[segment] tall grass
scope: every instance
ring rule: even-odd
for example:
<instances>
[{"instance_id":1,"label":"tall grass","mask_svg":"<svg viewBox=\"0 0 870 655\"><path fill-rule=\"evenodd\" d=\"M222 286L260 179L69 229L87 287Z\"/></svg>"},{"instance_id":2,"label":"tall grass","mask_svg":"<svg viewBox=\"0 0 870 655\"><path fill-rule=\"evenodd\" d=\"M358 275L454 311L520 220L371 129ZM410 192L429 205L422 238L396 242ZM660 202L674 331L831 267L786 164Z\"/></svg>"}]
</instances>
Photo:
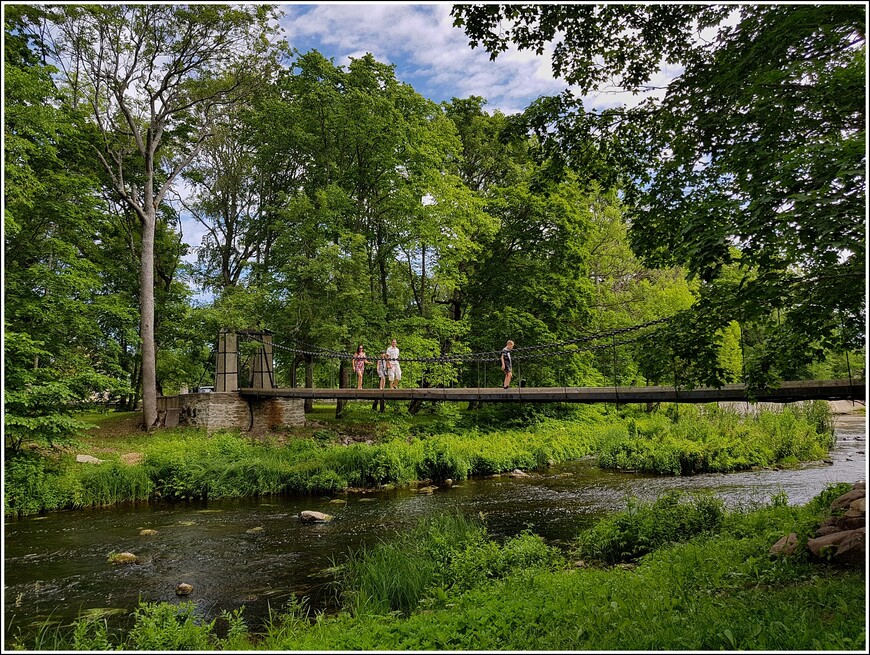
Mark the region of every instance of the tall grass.
<instances>
[{"instance_id":1,"label":"tall grass","mask_svg":"<svg viewBox=\"0 0 870 655\"><path fill-rule=\"evenodd\" d=\"M146 458L142 464L127 465L115 460L99 465L77 465L71 455L47 457L25 452L6 461L4 513L31 514L45 510L94 506L146 499L206 499L288 493L333 493L346 488L408 483L414 480L457 480L518 469L533 469L598 453L599 466L679 475L710 471L721 472L822 458L831 444L831 432L819 432L831 421L825 405L815 404L746 418L715 408L681 408L677 421L664 414L631 414L602 423L593 412L578 413L579 420L561 421L541 415L527 428L491 430L471 426L455 432L415 435L406 429L383 430L377 444L338 445L327 430L281 443L258 440L230 431L207 436L202 430L180 429L159 432L142 446Z\"/></svg>"},{"instance_id":2,"label":"tall grass","mask_svg":"<svg viewBox=\"0 0 870 655\"><path fill-rule=\"evenodd\" d=\"M624 469L675 475L684 475L705 472L727 472L750 468L754 466L789 465L823 458L833 442L830 411L826 403L811 403L804 406L786 407L781 410L762 410L757 414L743 417L733 411L711 406L681 408L677 421L660 414L631 418L617 429L609 431L598 444L599 465L605 468Z\"/></svg>"},{"instance_id":3,"label":"tall grass","mask_svg":"<svg viewBox=\"0 0 870 655\"><path fill-rule=\"evenodd\" d=\"M431 606L445 603L447 599L490 580L505 577L517 571L542 567L551 569L565 563L561 553L545 544L541 538L526 531L500 544L489 539L484 524L456 513L439 515L422 520L410 532L397 535L390 541L384 541L375 547L351 552L340 567L342 594L345 606L356 615L398 612L406 616L421 606Z\"/></svg>"}]
</instances>

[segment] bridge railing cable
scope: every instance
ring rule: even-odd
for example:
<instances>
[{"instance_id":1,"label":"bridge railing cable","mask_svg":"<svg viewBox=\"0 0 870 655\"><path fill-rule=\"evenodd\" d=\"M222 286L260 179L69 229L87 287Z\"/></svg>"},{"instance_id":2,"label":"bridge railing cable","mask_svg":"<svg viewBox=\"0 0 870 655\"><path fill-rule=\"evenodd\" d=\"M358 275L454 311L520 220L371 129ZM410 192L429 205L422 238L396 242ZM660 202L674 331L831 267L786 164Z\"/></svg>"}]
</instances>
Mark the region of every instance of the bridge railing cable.
<instances>
[{"instance_id":1,"label":"bridge railing cable","mask_svg":"<svg viewBox=\"0 0 870 655\"><path fill-rule=\"evenodd\" d=\"M649 333L630 339L612 341L616 336L663 323L670 319L661 319L643 324L622 328L574 339L513 349L511 355L525 361L550 357L555 357L605 349L634 343L649 338L654 332ZM401 357L396 360L402 362L437 363L491 362L499 360L502 350L495 350L460 354L425 357ZM356 354L324 348L305 343L308 348L296 348L273 342L271 347L287 352L325 358L352 360ZM595 345L580 345L589 342L610 337L612 342ZM265 344L266 342L256 336L241 334L241 338Z\"/></svg>"}]
</instances>

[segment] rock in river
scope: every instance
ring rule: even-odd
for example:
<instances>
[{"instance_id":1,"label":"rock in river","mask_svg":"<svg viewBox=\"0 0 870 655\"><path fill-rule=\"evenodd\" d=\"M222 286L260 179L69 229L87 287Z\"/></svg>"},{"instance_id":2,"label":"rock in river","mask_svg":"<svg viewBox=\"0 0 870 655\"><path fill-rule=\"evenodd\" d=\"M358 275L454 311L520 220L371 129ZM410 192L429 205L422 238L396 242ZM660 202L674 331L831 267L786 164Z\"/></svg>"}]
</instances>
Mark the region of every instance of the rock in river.
<instances>
[{"instance_id":1,"label":"rock in river","mask_svg":"<svg viewBox=\"0 0 870 655\"><path fill-rule=\"evenodd\" d=\"M120 553L111 553L108 558L108 561L113 564L132 564L137 562L139 560L135 554L128 552L122 552Z\"/></svg>"},{"instance_id":2,"label":"rock in river","mask_svg":"<svg viewBox=\"0 0 870 655\"><path fill-rule=\"evenodd\" d=\"M309 523L320 522L328 522L332 520L334 516L320 512L308 510L305 510L299 513L299 519L303 522Z\"/></svg>"}]
</instances>

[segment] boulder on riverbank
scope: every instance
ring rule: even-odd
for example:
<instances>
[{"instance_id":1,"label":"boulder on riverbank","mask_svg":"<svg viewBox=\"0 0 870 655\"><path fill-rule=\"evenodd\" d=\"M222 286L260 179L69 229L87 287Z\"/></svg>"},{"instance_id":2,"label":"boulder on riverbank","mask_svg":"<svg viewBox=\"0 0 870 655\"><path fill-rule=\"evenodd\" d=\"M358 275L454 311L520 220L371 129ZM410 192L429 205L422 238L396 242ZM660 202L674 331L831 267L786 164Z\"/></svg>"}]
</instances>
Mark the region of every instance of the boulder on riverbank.
<instances>
[{"instance_id":1,"label":"boulder on riverbank","mask_svg":"<svg viewBox=\"0 0 870 655\"><path fill-rule=\"evenodd\" d=\"M816 531L814 538L808 540L807 546L814 557L852 566L864 565L866 549L866 514L865 481L854 484L852 489L834 500L829 508L832 513Z\"/></svg>"},{"instance_id":2,"label":"boulder on riverbank","mask_svg":"<svg viewBox=\"0 0 870 655\"><path fill-rule=\"evenodd\" d=\"M793 532L783 537L773 545L769 551L771 555L788 556L792 555L796 550L798 545L797 534Z\"/></svg>"}]
</instances>

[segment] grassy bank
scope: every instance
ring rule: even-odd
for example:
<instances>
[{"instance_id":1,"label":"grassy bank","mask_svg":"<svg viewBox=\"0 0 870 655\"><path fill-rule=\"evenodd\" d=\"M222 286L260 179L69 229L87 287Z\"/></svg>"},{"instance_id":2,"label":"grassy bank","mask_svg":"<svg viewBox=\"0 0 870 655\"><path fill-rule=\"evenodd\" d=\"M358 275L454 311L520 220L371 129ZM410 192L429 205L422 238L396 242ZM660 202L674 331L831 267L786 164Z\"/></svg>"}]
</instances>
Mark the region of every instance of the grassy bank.
<instances>
[{"instance_id":1,"label":"grassy bank","mask_svg":"<svg viewBox=\"0 0 870 655\"><path fill-rule=\"evenodd\" d=\"M847 487L832 487L803 507L789 506L781 495L764 507L727 513L714 497L670 494L651 504L630 506L579 535L574 550L566 553L550 547L534 534L523 533L499 545L487 537L485 526L454 515L424 520L413 533L395 536L370 549L352 554L337 562L344 610L331 616L312 616L299 601L277 611L263 629L251 631L239 611L209 624L198 619L194 603L140 605L132 631L113 637L104 621L79 621L73 635L47 630L37 638L36 649L219 650L721 650L865 650L866 572L836 568L810 559L804 543L826 514L829 502ZM773 559L767 551L780 536L795 531L801 546L793 556ZM634 535L645 547L613 557L600 555L619 552L625 535ZM580 569L574 560L584 557L588 563Z\"/></svg>"},{"instance_id":2,"label":"grassy bank","mask_svg":"<svg viewBox=\"0 0 870 655\"><path fill-rule=\"evenodd\" d=\"M204 499L289 493L333 493L347 488L407 484L416 480L455 480L519 469L534 469L596 453L601 467L673 474L739 470L755 466L788 465L824 457L831 443L830 416L822 403L744 417L714 407L682 407L651 414L629 411L605 416L600 408L582 408L566 418L522 415L522 408L505 412L465 413L450 410L417 418L395 412L381 416L356 407L342 422L331 418L322 410L309 418L313 424L260 439L229 431L206 436L205 431L187 428L159 431L151 435L98 433L67 452L28 450L6 458L4 513L26 515L47 510L109 505L126 501ZM106 461L98 465L76 463L76 453L90 454Z\"/></svg>"}]
</instances>

